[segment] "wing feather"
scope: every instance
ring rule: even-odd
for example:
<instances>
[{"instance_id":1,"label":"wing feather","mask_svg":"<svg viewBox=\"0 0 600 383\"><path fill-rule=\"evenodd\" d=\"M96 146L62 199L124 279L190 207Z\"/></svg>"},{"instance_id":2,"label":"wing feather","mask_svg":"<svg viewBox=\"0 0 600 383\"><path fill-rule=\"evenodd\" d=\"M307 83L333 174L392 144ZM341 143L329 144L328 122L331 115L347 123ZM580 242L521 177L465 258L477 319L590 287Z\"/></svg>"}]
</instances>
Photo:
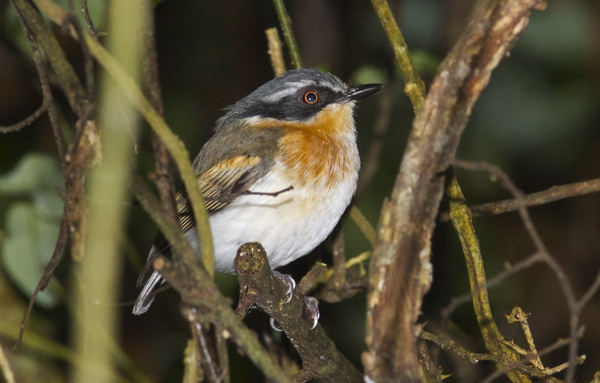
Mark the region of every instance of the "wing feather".
<instances>
[{"instance_id":1,"label":"wing feather","mask_svg":"<svg viewBox=\"0 0 600 383\"><path fill-rule=\"evenodd\" d=\"M198 175L198 186L202 192L208 214L213 214L228 205L252 187L254 183L265 175L273 165L274 161L256 156L241 155L218 163L203 174ZM159 254L170 256L170 245L160 231L155 238L154 245L149 254L147 262L138 279L137 283L138 287L145 284L149 276L154 270L152 264L155 257ZM196 222L188 198L184 191L176 193L176 207L179 223L184 233L195 227Z\"/></svg>"}]
</instances>

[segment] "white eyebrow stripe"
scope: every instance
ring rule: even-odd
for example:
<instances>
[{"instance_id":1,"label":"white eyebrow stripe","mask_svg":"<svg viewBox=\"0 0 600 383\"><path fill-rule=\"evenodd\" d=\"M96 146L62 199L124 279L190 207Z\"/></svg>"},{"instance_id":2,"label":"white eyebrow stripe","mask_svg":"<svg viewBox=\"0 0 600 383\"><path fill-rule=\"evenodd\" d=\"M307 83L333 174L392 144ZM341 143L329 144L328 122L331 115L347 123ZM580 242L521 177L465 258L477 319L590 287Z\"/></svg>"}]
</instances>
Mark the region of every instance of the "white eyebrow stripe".
<instances>
[{"instance_id":1,"label":"white eyebrow stripe","mask_svg":"<svg viewBox=\"0 0 600 383\"><path fill-rule=\"evenodd\" d=\"M333 83L327 82L327 86L337 93L345 93L347 89L346 88L346 87L338 85Z\"/></svg>"},{"instance_id":2,"label":"white eyebrow stripe","mask_svg":"<svg viewBox=\"0 0 600 383\"><path fill-rule=\"evenodd\" d=\"M311 80L303 80L299 81L286 83L286 89L279 91L268 96L264 98L264 101L271 103L275 103L287 96L295 93L299 89L306 86L311 85L315 85L315 82Z\"/></svg>"}]
</instances>

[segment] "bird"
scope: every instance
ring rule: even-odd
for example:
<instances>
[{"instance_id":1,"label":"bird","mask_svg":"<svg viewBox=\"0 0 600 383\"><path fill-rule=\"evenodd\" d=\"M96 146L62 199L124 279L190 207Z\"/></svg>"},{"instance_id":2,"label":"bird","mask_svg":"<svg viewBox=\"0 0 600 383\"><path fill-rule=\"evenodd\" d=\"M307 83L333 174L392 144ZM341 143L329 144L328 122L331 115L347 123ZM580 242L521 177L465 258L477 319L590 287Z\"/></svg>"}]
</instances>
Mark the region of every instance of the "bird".
<instances>
[{"instance_id":1,"label":"bird","mask_svg":"<svg viewBox=\"0 0 600 383\"><path fill-rule=\"evenodd\" d=\"M269 263L273 269L283 266L309 253L328 237L348 206L356 190L360 161L356 140L354 113L356 101L380 91L384 87L381 83L350 86L332 74L315 69L294 69L270 80L245 97L226 109L226 113L216 122L213 136L206 142L193 162L193 168L208 211L214 249L215 272L235 274L234 261L238 247L247 242L260 242L267 252ZM149 253L147 262L138 280L138 287L143 287L134 305L133 314L138 315L147 311L154 299L153 289L165 281L153 267L153 260L160 254L169 256L169 244L159 232ZM191 208L184 192L179 192L175 199L181 229L196 252L200 254L200 241Z\"/></svg>"}]
</instances>

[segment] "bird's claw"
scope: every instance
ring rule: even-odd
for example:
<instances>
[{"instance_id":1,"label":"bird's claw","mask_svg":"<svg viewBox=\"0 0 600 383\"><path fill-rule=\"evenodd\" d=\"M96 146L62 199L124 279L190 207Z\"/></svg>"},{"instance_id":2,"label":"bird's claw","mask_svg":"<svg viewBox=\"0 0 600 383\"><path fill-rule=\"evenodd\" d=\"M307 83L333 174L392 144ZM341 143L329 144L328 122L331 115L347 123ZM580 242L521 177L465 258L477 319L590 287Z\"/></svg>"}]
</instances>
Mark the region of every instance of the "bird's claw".
<instances>
[{"instance_id":1,"label":"bird's claw","mask_svg":"<svg viewBox=\"0 0 600 383\"><path fill-rule=\"evenodd\" d=\"M292 276L288 274L284 274L277 271L273 271L273 274L278 278L285 284L286 288L286 299L283 304L286 304L290 302L292 298L294 290L296 286L296 283Z\"/></svg>"},{"instance_id":2,"label":"bird's claw","mask_svg":"<svg viewBox=\"0 0 600 383\"><path fill-rule=\"evenodd\" d=\"M305 296L304 298L304 302L309 312L309 317L313 322L312 327L311 325L311 330L315 328L317 326L319 317L320 317L320 313L318 307L318 300L314 297L309 296Z\"/></svg>"}]
</instances>

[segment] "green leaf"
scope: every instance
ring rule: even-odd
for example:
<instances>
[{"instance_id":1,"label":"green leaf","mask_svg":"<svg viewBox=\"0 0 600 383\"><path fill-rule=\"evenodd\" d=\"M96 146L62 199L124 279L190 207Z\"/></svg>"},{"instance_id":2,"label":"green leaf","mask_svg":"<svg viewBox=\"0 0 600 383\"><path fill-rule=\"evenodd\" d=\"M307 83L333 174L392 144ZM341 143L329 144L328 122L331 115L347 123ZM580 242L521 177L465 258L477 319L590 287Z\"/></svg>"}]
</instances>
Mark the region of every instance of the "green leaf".
<instances>
[{"instance_id":1,"label":"green leaf","mask_svg":"<svg viewBox=\"0 0 600 383\"><path fill-rule=\"evenodd\" d=\"M24 294L31 295L43 273L45 268L53 253L59 231L63 208L63 202L58 194L58 190L62 187L62 172L57 160L50 156L34 153L24 157L9 174L0 177L0 194L16 198L8 205L5 222L6 232L0 244L1 254L1 261L7 274ZM46 308L51 307L57 303L56 295L49 291L45 291L38 296L37 302Z\"/></svg>"}]
</instances>

